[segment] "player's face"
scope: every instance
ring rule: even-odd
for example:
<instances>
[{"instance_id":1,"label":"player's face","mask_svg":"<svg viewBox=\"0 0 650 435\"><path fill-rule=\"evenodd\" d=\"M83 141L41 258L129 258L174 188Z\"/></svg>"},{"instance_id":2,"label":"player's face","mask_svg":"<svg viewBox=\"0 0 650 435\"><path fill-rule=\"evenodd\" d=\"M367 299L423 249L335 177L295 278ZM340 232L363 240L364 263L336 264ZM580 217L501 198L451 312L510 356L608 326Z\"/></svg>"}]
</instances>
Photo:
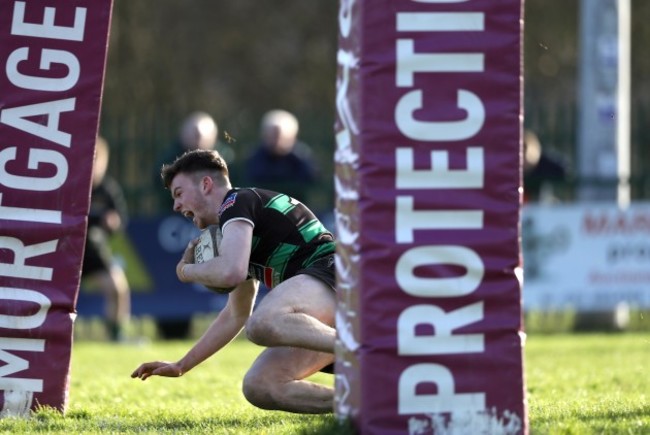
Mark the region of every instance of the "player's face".
<instances>
[{"instance_id":1,"label":"player's face","mask_svg":"<svg viewBox=\"0 0 650 435\"><path fill-rule=\"evenodd\" d=\"M207 203L207 198L202 187L202 183L189 175L181 173L175 176L170 185L171 194L174 201L173 206L174 210L192 221L198 228L203 229L209 224L207 211L210 209Z\"/></svg>"}]
</instances>

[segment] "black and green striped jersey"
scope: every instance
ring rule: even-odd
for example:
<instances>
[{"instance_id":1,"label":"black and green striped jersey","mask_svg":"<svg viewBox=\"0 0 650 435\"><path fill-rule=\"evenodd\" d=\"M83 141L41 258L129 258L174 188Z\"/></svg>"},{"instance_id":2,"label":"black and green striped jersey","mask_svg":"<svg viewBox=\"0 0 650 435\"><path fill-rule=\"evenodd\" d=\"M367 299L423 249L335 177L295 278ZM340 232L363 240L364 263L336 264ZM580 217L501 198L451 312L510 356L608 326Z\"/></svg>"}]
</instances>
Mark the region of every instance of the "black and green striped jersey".
<instances>
[{"instance_id":1,"label":"black and green striped jersey","mask_svg":"<svg viewBox=\"0 0 650 435\"><path fill-rule=\"evenodd\" d=\"M222 230L230 221L243 220L253 224L252 249L249 264L249 273L270 288L293 276L300 270L308 267L318 260L335 253L335 245L333 236L322 224L310 209L297 200L284 194L257 188L234 188L227 193L219 211L220 226Z\"/></svg>"}]
</instances>

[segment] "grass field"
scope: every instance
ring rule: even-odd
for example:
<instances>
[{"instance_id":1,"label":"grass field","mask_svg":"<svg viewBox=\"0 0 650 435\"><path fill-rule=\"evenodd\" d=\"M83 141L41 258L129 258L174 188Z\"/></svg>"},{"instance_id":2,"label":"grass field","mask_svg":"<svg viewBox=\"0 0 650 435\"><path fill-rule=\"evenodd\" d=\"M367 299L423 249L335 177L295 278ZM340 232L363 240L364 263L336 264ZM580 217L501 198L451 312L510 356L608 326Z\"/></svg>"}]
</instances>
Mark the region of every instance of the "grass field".
<instances>
[{"instance_id":1,"label":"grass field","mask_svg":"<svg viewBox=\"0 0 650 435\"><path fill-rule=\"evenodd\" d=\"M241 377L261 349L243 340L237 340L222 352L180 379L153 378L144 382L129 378L130 373L140 362L157 359L175 359L181 356L192 342L188 341L154 341L143 344L116 345L97 341L77 340L74 346L69 408L65 416L48 410L39 411L29 420L8 418L0 420L0 433L42 433L65 434L75 433L276 434L350 434L349 428L340 427L333 416L304 416L281 412L262 411L249 405L240 392ZM526 347L526 368L531 434L650 434L650 334L645 333L564 335L530 335ZM319 374L314 379L320 382L333 382L330 375Z\"/></svg>"}]
</instances>

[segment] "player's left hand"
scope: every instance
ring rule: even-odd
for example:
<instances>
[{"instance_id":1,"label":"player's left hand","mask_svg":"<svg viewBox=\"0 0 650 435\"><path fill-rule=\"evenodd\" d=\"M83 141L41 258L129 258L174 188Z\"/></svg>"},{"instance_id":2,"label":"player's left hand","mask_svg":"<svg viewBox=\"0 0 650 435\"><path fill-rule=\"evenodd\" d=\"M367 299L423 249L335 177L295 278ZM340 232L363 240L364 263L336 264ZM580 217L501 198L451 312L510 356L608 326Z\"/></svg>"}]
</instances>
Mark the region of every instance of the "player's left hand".
<instances>
[{"instance_id":1,"label":"player's left hand","mask_svg":"<svg viewBox=\"0 0 650 435\"><path fill-rule=\"evenodd\" d=\"M177 363L162 361L156 361L141 364L131 375L132 378L139 378L142 380L146 380L149 376L179 377L183 375L183 373L180 367Z\"/></svg>"}]
</instances>

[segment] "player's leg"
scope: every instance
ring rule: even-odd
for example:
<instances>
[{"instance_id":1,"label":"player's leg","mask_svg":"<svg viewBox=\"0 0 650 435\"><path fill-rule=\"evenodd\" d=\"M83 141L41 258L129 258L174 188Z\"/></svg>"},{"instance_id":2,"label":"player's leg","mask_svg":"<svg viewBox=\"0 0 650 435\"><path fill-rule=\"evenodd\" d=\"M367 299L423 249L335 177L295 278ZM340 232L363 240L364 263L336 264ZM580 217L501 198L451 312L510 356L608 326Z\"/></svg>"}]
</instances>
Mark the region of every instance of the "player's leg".
<instances>
[{"instance_id":1,"label":"player's leg","mask_svg":"<svg viewBox=\"0 0 650 435\"><path fill-rule=\"evenodd\" d=\"M291 278L276 287L266 295L247 322L246 327L246 334L251 341L259 345L268 347L281 346L288 346L309 349L315 351L333 353L336 335L334 327L335 321L336 295L333 289L319 279L309 275L301 274Z\"/></svg>"},{"instance_id":2,"label":"player's leg","mask_svg":"<svg viewBox=\"0 0 650 435\"><path fill-rule=\"evenodd\" d=\"M82 267L82 276L96 284L104 296L104 318L108 334L111 340L121 339L123 323L127 320L130 313L130 299L128 283L122 270L122 277L117 273L112 273L111 269L118 266L112 266L112 259L101 231L95 231L89 228L87 236Z\"/></svg>"},{"instance_id":3,"label":"player's leg","mask_svg":"<svg viewBox=\"0 0 650 435\"><path fill-rule=\"evenodd\" d=\"M262 352L246 375L243 382L243 391L245 396L250 403L260 408L300 413L328 413L333 411L333 388L304 380L307 377L333 362L335 358L333 354L311 351L304 349L284 347L267 348Z\"/></svg>"},{"instance_id":4,"label":"player's leg","mask_svg":"<svg viewBox=\"0 0 650 435\"><path fill-rule=\"evenodd\" d=\"M110 269L110 273L113 281L116 292L116 313L115 317L116 321L122 325L128 324L131 312L131 293L129 284L124 269L120 266L116 264L112 264Z\"/></svg>"},{"instance_id":5,"label":"player's leg","mask_svg":"<svg viewBox=\"0 0 650 435\"><path fill-rule=\"evenodd\" d=\"M116 265L112 265L107 269L93 273L93 277L101 288L105 298L105 318L110 338L115 341L123 338L124 330L130 318L130 291L126 277L122 269Z\"/></svg>"}]
</instances>

